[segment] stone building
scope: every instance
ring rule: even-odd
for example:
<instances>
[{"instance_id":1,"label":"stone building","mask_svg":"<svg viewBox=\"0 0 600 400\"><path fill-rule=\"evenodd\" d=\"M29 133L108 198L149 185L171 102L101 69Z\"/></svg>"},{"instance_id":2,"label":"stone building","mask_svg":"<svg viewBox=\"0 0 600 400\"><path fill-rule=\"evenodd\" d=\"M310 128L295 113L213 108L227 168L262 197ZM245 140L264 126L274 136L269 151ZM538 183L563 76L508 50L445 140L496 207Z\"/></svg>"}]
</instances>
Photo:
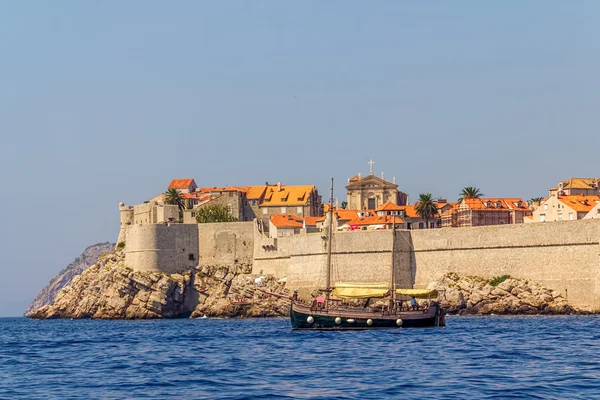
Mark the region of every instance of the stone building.
<instances>
[{"instance_id":1,"label":"stone building","mask_svg":"<svg viewBox=\"0 0 600 400\"><path fill-rule=\"evenodd\" d=\"M303 218L290 214L275 214L270 216L269 223L269 235L273 238L289 236L300 234L304 227L304 223Z\"/></svg>"},{"instance_id":2,"label":"stone building","mask_svg":"<svg viewBox=\"0 0 600 400\"><path fill-rule=\"evenodd\" d=\"M132 221L134 225L149 224L155 224L168 222L177 223L179 222L179 209L177 205L167 205L155 202L150 202L132 206Z\"/></svg>"},{"instance_id":3,"label":"stone building","mask_svg":"<svg viewBox=\"0 0 600 400\"><path fill-rule=\"evenodd\" d=\"M600 178L571 178L568 180L559 182L559 184L549 190L549 196L563 196L580 195L587 196L600 195Z\"/></svg>"},{"instance_id":4,"label":"stone building","mask_svg":"<svg viewBox=\"0 0 600 400\"><path fill-rule=\"evenodd\" d=\"M246 221L251 220L245 214L245 210L244 206L246 190L243 188L232 187L220 188L203 188L194 193L188 194L188 196L197 194L198 203L195 203L194 207L183 210L183 223L196 223L196 215L199 210L205 207L216 205L226 207L231 215L239 221Z\"/></svg>"},{"instance_id":5,"label":"stone building","mask_svg":"<svg viewBox=\"0 0 600 400\"><path fill-rule=\"evenodd\" d=\"M258 210L257 218L266 221L274 214L288 214L295 215L302 218L306 217L323 216L323 208L321 202L321 198L316 187L312 185L300 186L290 186L279 183L276 185L266 185L264 194L262 195L262 199L258 205Z\"/></svg>"},{"instance_id":6,"label":"stone building","mask_svg":"<svg viewBox=\"0 0 600 400\"><path fill-rule=\"evenodd\" d=\"M374 210L388 202L398 205L408 205L408 195L398 190L398 185L394 182L385 181L383 173L381 178L377 177L373 174L373 163L371 160L370 165L370 172L368 176L362 177L360 173L348 180L348 185L346 186L348 209L367 210Z\"/></svg>"},{"instance_id":7,"label":"stone building","mask_svg":"<svg viewBox=\"0 0 600 400\"><path fill-rule=\"evenodd\" d=\"M456 227L496 225L525 223L525 217L531 215L531 211L526 202L519 198L467 198L460 202L456 210L456 218L450 216L450 220L456 220ZM446 213L443 220L448 221L448 217Z\"/></svg>"},{"instance_id":8,"label":"stone building","mask_svg":"<svg viewBox=\"0 0 600 400\"><path fill-rule=\"evenodd\" d=\"M275 185L266 184L261 186L196 188L194 192L181 193L186 202L186 208L183 212L183 223L195 223L195 218L199 209L213 205L226 206L230 211L231 215L239 221L251 221L258 218L267 230L270 216L276 214L290 214L300 217L313 216L317 217L322 215L322 208L321 199L315 186L290 186L279 183Z\"/></svg>"},{"instance_id":9,"label":"stone building","mask_svg":"<svg viewBox=\"0 0 600 400\"><path fill-rule=\"evenodd\" d=\"M581 195L552 195L541 203L540 207L533 211L533 222L568 221L583 219L595 208L600 200L600 196L596 195L589 196Z\"/></svg>"},{"instance_id":10,"label":"stone building","mask_svg":"<svg viewBox=\"0 0 600 400\"><path fill-rule=\"evenodd\" d=\"M585 215L583 219L600 219L600 200L596 200L596 205Z\"/></svg>"},{"instance_id":11,"label":"stone building","mask_svg":"<svg viewBox=\"0 0 600 400\"><path fill-rule=\"evenodd\" d=\"M170 184L168 188L169 189L175 189L179 191L181 193L188 193L195 192L197 188L197 186L194 180L195 179L188 178L184 179L173 179Z\"/></svg>"},{"instance_id":12,"label":"stone building","mask_svg":"<svg viewBox=\"0 0 600 400\"><path fill-rule=\"evenodd\" d=\"M358 230L374 230L393 229L394 227L397 229L401 229L405 228L405 225L403 219L397 216L380 216L376 215L374 216L358 217L354 219L349 221L346 225L349 230L354 230L358 228Z\"/></svg>"},{"instance_id":13,"label":"stone building","mask_svg":"<svg viewBox=\"0 0 600 400\"><path fill-rule=\"evenodd\" d=\"M402 219L406 229L427 229L436 228L441 225L440 215L437 215L433 218L427 221L418 214L416 210L416 204L410 205L397 205L390 202L387 202L375 210L377 216L397 216ZM437 203L438 209L448 207L448 203L444 202L445 204Z\"/></svg>"}]
</instances>

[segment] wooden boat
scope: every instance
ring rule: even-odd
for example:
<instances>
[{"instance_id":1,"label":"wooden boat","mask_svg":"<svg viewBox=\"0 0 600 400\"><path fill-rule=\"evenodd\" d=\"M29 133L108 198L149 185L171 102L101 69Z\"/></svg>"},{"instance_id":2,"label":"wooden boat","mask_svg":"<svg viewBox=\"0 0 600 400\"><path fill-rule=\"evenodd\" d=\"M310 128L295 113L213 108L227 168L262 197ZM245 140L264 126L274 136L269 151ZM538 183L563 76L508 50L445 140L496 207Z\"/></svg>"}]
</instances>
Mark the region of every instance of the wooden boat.
<instances>
[{"instance_id":1,"label":"wooden boat","mask_svg":"<svg viewBox=\"0 0 600 400\"><path fill-rule=\"evenodd\" d=\"M292 329L297 330L356 330L421 327L445 327L445 311L435 299L437 295L436 290L414 289L399 289L395 287L395 279L394 262L395 252L392 248L391 278L390 282L376 283L337 283L332 288L331 281L331 251L333 228L333 178L332 180L328 223L327 242L327 266L326 287L321 290L325 295L318 297L308 304L299 300L296 290L292 298L290 314ZM371 299L385 298L389 300L388 306L378 310L368 308ZM361 307L343 305L342 299L366 299L365 304ZM422 306L410 306L407 299L428 299ZM395 244L395 225L393 231Z\"/></svg>"}]
</instances>

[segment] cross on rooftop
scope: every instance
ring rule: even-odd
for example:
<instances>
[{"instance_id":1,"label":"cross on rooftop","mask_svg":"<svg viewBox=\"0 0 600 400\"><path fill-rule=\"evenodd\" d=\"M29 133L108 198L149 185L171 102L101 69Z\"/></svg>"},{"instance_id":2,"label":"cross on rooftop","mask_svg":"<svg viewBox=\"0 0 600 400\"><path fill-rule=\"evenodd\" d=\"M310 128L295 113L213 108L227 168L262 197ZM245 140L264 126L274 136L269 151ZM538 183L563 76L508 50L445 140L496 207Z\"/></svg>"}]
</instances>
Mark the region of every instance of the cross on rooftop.
<instances>
[{"instance_id":1,"label":"cross on rooftop","mask_svg":"<svg viewBox=\"0 0 600 400\"><path fill-rule=\"evenodd\" d=\"M373 164L376 163L372 161L372 158L368 163L370 166L370 175L373 175Z\"/></svg>"}]
</instances>

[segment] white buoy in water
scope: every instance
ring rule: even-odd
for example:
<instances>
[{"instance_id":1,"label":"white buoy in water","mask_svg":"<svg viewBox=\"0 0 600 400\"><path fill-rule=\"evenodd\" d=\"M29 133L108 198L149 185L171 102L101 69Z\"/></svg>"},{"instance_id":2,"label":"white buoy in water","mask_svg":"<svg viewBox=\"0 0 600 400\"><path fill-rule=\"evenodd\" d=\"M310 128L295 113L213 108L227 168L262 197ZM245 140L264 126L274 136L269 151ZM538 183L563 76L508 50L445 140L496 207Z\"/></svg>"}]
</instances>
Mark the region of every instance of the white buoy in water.
<instances>
[{"instance_id":1,"label":"white buoy in water","mask_svg":"<svg viewBox=\"0 0 600 400\"><path fill-rule=\"evenodd\" d=\"M307 321L310 325L311 324L314 322L314 318L311 316L310 315L307 319Z\"/></svg>"},{"instance_id":2,"label":"white buoy in water","mask_svg":"<svg viewBox=\"0 0 600 400\"><path fill-rule=\"evenodd\" d=\"M397 319L396 322L397 326L402 326L403 322L402 319Z\"/></svg>"},{"instance_id":3,"label":"white buoy in water","mask_svg":"<svg viewBox=\"0 0 600 400\"><path fill-rule=\"evenodd\" d=\"M372 319L368 319L366 322L368 326L371 326L373 323Z\"/></svg>"},{"instance_id":4,"label":"white buoy in water","mask_svg":"<svg viewBox=\"0 0 600 400\"><path fill-rule=\"evenodd\" d=\"M336 317L335 319L335 323L337 324L341 324L342 321L340 317Z\"/></svg>"},{"instance_id":5,"label":"white buoy in water","mask_svg":"<svg viewBox=\"0 0 600 400\"><path fill-rule=\"evenodd\" d=\"M349 323L353 323L356 321L353 319L347 319L347 322Z\"/></svg>"}]
</instances>

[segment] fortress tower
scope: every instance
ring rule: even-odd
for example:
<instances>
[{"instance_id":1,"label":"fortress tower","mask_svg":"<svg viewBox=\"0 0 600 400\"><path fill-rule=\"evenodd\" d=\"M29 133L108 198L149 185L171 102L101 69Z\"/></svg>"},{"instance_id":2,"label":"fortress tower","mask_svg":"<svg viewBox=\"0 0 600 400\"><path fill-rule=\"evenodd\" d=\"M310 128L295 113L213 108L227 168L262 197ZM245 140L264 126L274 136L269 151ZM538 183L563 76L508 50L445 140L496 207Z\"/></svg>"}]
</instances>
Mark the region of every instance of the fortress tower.
<instances>
[{"instance_id":1,"label":"fortress tower","mask_svg":"<svg viewBox=\"0 0 600 400\"><path fill-rule=\"evenodd\" d=\"M132 206L127 206L122 202L119 203L120 219L120 229L117 241L117 245L122 242L126 242L126 230L127 226L132 225L134 218L134 210Z\"/></svg>"}]
</instances>

